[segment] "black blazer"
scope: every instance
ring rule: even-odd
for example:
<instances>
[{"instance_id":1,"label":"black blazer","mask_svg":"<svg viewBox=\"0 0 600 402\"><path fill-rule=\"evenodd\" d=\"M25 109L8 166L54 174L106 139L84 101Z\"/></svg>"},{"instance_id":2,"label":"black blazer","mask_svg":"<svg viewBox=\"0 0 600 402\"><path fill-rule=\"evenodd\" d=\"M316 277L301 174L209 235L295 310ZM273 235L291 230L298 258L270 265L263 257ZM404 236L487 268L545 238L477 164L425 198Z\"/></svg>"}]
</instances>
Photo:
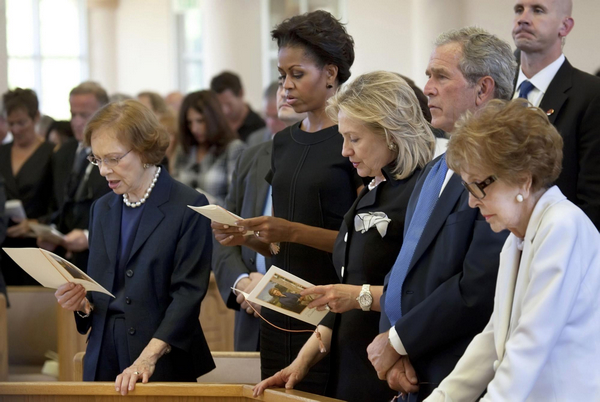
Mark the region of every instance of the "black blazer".
<instances>
[{"instance_id":1,"label":"black blazer","mask_svg":"<svg viewBox=\"0 0 600 402\"><path fill-rule=\"evenodd\" d=\"M597 161L600 154L600 78L590 75L573 67L566 59L553 79L538 107L547 112L549 120L557 129L564 139L563 156L563 169L556 183L566 197L581 208L600 230L600 166Z\"/></svg>"},{"instance_id":2,"label":"black blazer","mask_svg":"<svg viewBox=\"0 0 600 402\"><path fill-rule=\"evenodd\" d=\"M213 270L222 297L228 307L237 310L235 316L234 347L236 351L257 351L259 346L259 338L260 320L243 311L239 311L239 305L231 289L237 279L240 275L256 272L256 252L247 247L229 247L223 246L213 239ZM246 149L239 158L234 171L229 193L225 201L225 208L230 211L244 218L249 218L263 215L269 184L265 178L270 169L272 140ZM266 258L266 268L271 267L270 258Z\"/></svg>"},{"instance_id":3,"label":"black blazer","mask_svg":"<svg viewBox=\"0 0 600 402\"><path fill-rule=\"evenodd\" d=\"M82 168L77 177L78 181L75 184L76 191L69 194L70 181L72 174L73 165L78 145L77 141L73 139L64 144L54 155L52 163L54 202L56 211L53 216L52 221L62 233L66 234L75 229L88 229L91 207L94 201L111 191L106 180L100 175L98 167L90 165L87 161L84 161ZM73 262L82 269L86 269L88 258L88 250L80 253L73 253ZM86 169L90 169L89 174L85 174Z\"/></svg>"},{"instance_id":4,"label":"black blazer","mask_svg":"<svg viewBox=\"0 0 600 402\"><path fill-rule=\"evenodd\" d=\"M2 176L0 176L0 244L2 244L6 236L7 223L7 219L5 215L5 208L6 196L4 188L4 180ZM5 282L2 274L2 270L0 269L0 292L7 296ZM0 267L2 263L2 257L0 253Z\"/></svg>"},{"instance_id":5,"label":"black blazer","mask_svg":"<svg viewBox=\"0 0 600 402\"><path fill-rule=\"evenodd\" d=\"M409 177L402 180L395 180L391 174L390 167L386 166L382 171L387 180L371 190L366 186L345 216L335 243L333 254L333 262L341 283L356 285L368 284L381 287L387 274L393 266L402 244L406 211L409 199L419 175L418 170ZM378 334L379 312L373 311L352 310L341 314L328 314L321 324L334 329L331 347L331 370L327 395L344 400L364 401L373 400L390 400L395 394L385 383L379 380L376 373L368 359L366 348ZM391 220L388 224L386 234L383 238L374 226L365 232L356 231L354 221L358 213L383 212Z\"/></svg>"},{"instance_id":6,"label":"black blazer","mask_svg":"<svg viewBox=\"0 0 600 402\"><path fill-rule=\"evenodd\" d=\"M423 400L450 373L474 336L483 330L491 315L499 261L499 254L509 232L494 233L477 209L468 207L468 193L462 185L460 177L454 174L448 182L437 203L418 243L402 288L402 318L396 323L395 328L416 371L419 381L428 384L421 384L419 394L411 396L412 400ZM425 178L439 157L427 165L419 178L408 205L405 226L405 234L415 209ZM391 327L386 314L381 314L380 329L383 333ZM386 277L381 304L384 312L387 287L396 285L388 283L390 275Z\"/></svg>"},{"instance_id":7,"label":"black blazer","mask_svg":"<svg viewBox=\"0 0 600 402\"><path fill-rule=\"evenodd\" d=\"M206 293L209 281L212 246L209 220L189 209L187 205L203 206L207 204L206 197L176 181L163 169L152 193L146 202L141 220L126 267L125 292L131 304L125 304L125 320L128 331L129 356L133 363L152 338L158 338L171 345L172 351L158 360L152 381L182 381L192 376L197 377L211 370L215 367L199 322L200 304ZM90 246L90 257L87 273L108 290L112 291L116 267L122 206L122 196L112 193L99 199L92 208L89 238ZM95 292L87 294L94 306L94 311L87 320L76 316L78 331L83 334L91 327L84 365L84 381L94 381L106 321L110 296Z\"/></svg>"}]
</instances>

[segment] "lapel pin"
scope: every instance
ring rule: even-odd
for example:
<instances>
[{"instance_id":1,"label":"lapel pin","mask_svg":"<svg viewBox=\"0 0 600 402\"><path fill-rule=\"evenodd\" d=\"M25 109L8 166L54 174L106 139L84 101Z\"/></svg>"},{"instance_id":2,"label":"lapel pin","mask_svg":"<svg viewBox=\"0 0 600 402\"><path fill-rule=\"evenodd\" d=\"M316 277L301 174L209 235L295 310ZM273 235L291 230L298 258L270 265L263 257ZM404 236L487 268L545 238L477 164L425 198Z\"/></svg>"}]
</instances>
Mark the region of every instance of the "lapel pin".
<instances>
[{"instance_id":1,"label":"lapel pin","mask_svg":"<svg viewBox=\"0 0 600 402\"><path fill-rule=\"evenodd\" d=\"M554 109L550 109L546 112L547 116L551 116L554 112Z\"/></svg>"}]
</instances>

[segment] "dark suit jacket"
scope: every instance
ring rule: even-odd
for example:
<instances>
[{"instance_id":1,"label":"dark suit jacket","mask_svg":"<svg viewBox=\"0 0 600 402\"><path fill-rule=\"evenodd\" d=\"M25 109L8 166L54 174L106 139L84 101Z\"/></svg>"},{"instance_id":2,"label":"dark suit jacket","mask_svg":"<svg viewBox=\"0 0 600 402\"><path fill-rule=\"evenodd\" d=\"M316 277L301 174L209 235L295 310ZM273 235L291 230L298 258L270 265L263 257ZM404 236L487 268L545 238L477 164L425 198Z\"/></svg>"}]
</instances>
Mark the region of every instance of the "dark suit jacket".
<instances>
[{"instance_id":1,"label":"dark suit jacket","mask_svg":"<svg viewBox=\"0 0 600 402\"><path fill-rule=\"evenodd\" d=\"M181 381L191 376L195 378L213 369L214 364L199 322L200 304L206 293L208 286L212 246L209 221L186 206L191 205L199 206L208 204L205 196L174 180L163 170L151 195L146 202L126 268L124 293L131 302L125 305L125 320L128 331L129 356L131 363L137 358L152 338L158 338L171 345L172 351L159 359L152 381ZM88 274L108 290L112 291L116 267L122 206L122 196L112 193L98 200L92 208L90 234L90 255ZM84 333L91 327L84 365L84 381L94 381L111 297L100 293L88 293L95 310L88 319L76 317L79 333Z\"/></svg>"},{"instance_id":2,"label":"dark suit jacket","mask_svg":"<svg viewBox=\"0 0 600 402\"><path fill-rule=\"evenodd\" d=\"M563 169L556 183L566 197L581 208L598 228L600 228L600 167L598 160L600 153L600 78L590 75L573 67L566 59L550 84L539 106L543 110L550 113L548 117L562 136L564 141L563 154Z\"/></svg>"},{"instance_id":3,"label":"dark suit jacket","mask_svg":"<svg viewBox=\"0 0 600 402\"><path fill-rule=\"evenodd\" d=\"M66 234L75 229L88 229L90 214L90 208L95 201L110 191L106 179L101 176L97 166L90 167L88 162L84 161L82 168L77 177L76 190L69 193L70 181L78 143L75 139L64 144L53 156L53 183L55 203L57 210L52 220L56 225L59 231ZM78 253L74 253L72 261L80 268L85 270L88 259L88 251ZM86 178L85 169L91 169Z\"/></svg>"},{"instance_id":4,"label":"dark suit jacket","mask_svg":"<svg viewBox=\"0 0 600 402\"><path fill-rule=\"evenodd\" d=\"M460 176L454 174L448 182L437 203L418 243L402 288L402 318L396 323L395 328L416 371L419 382L423 382L418 395L411 395L412 400L422 400L450 373L474 336L483 330L491 316L500 252L509 232L494 233L477 209L468 207L468 193L461 184ZM405 237L426 177L439 156L427 166L419 178L408 204L405 226ZM383 333L391 327L386 314L381 314L380 329ZM386 277L381 304L384 312L387 287L397 285L388 283L390 275Z\"/></svg>"},{"instance_id":5,"label":"dark suit jacket","mask_svg":"<svg viewBox=\"0 0 600 402\"><path fill-rule=\"evenodd\" d=\"M5 215L5 208L6 196L4 188L4 180L2 176L0 176L0 244L2 244L6 236L7 223L7 219ZM4 279L2 275L2 271L0 269L0 292L6 295L6 287ZM2 263L0 255L0 267Z\"/></svg>"},{"instance_id":6,"label":"dark suit jacket","mask_svg":"<svg viewBox=\"0 0 600 402\"><path fill-rule=\"evenodd\" d=\"M225 247L213 239L213 269L220 292L226 304L229 308L237 310L235 318L234 347L236 351L257 351L259 344L259 332L260 324L259 320L243 311L239 311L239 305L231 289L237 279L240 275L256 272L256 252L246 247ZM245 150L239 158L234 171L229 193L225 201L226 209L244 218L262 216L268 191L269 185L265 178L270 169L272 141L268 141ZM268 270L271 264L268 257L265 265Z\"/></svg>"}]
</instances>

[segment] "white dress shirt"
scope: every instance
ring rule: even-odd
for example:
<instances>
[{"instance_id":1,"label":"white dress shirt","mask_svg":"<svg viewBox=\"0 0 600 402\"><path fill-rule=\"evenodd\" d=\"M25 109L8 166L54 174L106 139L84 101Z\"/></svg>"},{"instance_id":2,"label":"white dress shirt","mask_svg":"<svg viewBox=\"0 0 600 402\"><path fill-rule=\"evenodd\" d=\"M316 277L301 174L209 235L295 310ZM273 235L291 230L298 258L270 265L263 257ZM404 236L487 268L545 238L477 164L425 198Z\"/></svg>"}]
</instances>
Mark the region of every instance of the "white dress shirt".
<instances>
[{"instance_id":1,"label":"white dress shirt","mask_svg":"<svg viewBox=\"0 0 600 402\"><path fill-rule=\"evenodd\" d=\"M513 100L519 97L519 90L522 83L527 80L535 86L528 95L527 100L536 107L539 107L544 95L553 79L565 60L564 54L561 54L558 59L553 62L540 71L531 78L527 78L520 68Z\"/></svg>"}]
</instances>

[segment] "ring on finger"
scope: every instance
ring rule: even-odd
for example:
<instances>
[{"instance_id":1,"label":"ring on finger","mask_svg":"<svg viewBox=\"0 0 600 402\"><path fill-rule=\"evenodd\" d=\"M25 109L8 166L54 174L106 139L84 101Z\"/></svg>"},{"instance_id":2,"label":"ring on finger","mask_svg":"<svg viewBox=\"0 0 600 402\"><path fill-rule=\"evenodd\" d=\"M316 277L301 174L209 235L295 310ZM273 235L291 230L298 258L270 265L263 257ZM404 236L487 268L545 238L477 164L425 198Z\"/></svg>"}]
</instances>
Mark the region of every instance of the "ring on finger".
<instances>
[{"instance_id":1,"label":"ring on finger","mask_svg":"<svg viewBox=\"0 0 600 402\"><path fill-rule=\"evenodd\" d=\"M260 237L260 231L256 231L255 234L256 237Z\"/></svg>"},{"instance_id":2,"label":"ring on finger","mask_svg":"<svg viewBox=\"0 0 600 402\"><path fill-rule=\"evenodd\" d=\"M324 306L327 311L331 311L331 309L328 303L327 302Z\"/></svg>"},{"instance_id":3,"label":"ring on finger","mask_svg":"<svg viewBox=\"0 0 600 402\"><path fill-rule=\"evenodd\" d=\"M138 375L142 374L141 373L137 371L133 371L135 372L132 374Z\"/></svg>"}]
</instances>

